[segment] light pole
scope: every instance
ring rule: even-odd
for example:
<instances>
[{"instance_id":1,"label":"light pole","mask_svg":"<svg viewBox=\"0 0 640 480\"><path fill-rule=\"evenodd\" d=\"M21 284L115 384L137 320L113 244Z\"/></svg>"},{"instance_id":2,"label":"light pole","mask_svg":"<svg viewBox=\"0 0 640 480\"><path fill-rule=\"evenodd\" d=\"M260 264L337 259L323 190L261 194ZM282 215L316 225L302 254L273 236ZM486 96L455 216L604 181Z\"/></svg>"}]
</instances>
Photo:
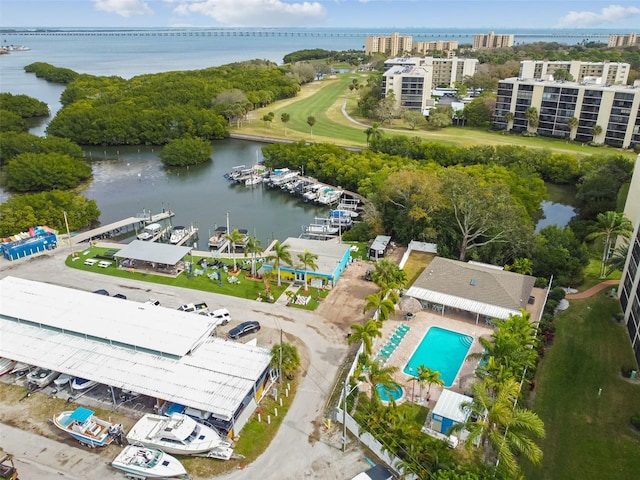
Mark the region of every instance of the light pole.
<instances>
[{"instance_id":1,"label":"light pole","mask_svg":"<svg viewBox=\"0 0 640 480\"><path fill-rule=\"evenodd\" d=\"M349 378L349 377L344 381L343 388L343 418L342 425L343 423L342 447L342 451L345 452L346 450L347 435L346 428L346 420L347 402L347 398L352 392L358 388L357 383L354 387L347 391L347 386Z\"/></svg>"},{"instance_id":2,"label":"light pole","mask_svg":"<svg viewBox=\"0 0 640 480\"><path fill-rule=\"evenodd\" d=\"M72 249L70 237L70 233L68 221L67 216L67 212L65 211L63 211L63 215L64 217L67 234L68 243L70 250Z\"/></svg>"}]
</instances>

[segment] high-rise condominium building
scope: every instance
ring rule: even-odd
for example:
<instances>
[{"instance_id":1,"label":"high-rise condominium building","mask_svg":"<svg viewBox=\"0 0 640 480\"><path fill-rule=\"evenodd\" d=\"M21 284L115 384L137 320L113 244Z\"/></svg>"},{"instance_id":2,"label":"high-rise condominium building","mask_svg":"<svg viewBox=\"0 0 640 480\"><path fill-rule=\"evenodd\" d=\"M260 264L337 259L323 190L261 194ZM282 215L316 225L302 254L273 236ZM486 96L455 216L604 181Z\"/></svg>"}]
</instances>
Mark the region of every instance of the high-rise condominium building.
<instances>
[{"instance_id":1,"label":"high-rise condominium building","mask_svg":"<svg viewBox=\"0 0 640 480\"><path fill-rule=\"evenodd\" d=\"M636 33L632 33L625 35L609 35L608 47L627 47L634 46L638 45L638 39Z\"/></svg>"},{"instance_id":2,"label":"high-rise condominium building","mask_svg":"<svg viewBox=\"0 0 640 480\"><path fill-rule=\"evenodd\" d=\"M402 55L405 53L410 53L412 50L412 36L402 36L395 32L388 36L367 36L365 42L365 54L369 55L373 53L386 53L393 56Z\"/></svg>"},{"instance_id":3,"label":"high-rise condominium building","mask_svg":"<svg viewBox=\"0 0 640 480\"><path fill-rule=\"evenodd\" d=\"M437 40L435 41L413 42L413 52L425 55L431 53L443 51L449 58L455 56L455 52L459 47L459 41L445 41Z\"/></svg>"},{"instance_id":4,"label":"high-rise condominium building","mask_svg":"<svg viewBox=\"0 0 640 480\"><path fill-rule=\"evenodd\" d=\"M385 72L392 67L418 66L427 67L428 83L430 88L443 85L449 87L453 87L455 83L462 83L465 77L475 75L479 61L476 59L468 59L455 57L451 58L417 57L397 57L387 59L384 64Z\"/></svg>"},{"instance_id":5,"label":"high-rise condominium building","mask_svg":"<svg viewBox=\"0 0 640 480\"><path fill-rule=\"evenodd\" d=\"M640 81L636 81L632 86L609 85L596 81L574 82L510 78L499 81L493 124L495 128L524 132L534 130L541 135L562 137L583 142L594 142L616 147L631 148L640 144ZM528 118L532 106L538 116L538 127L531 127ZM572 117L578 121L576 126L571 127Z\"/></svg>"},{"instance_id":6,"label":"high-rise condominium building","mask_svg":"<svg viewBox=\"0 0 640 480\"><path fill-rule=\"evenodd\" d=\"M512 47L514 43L514 34L496 34L492 31L487 34L475 34L473 37L473 49L490 49Z\"/></svg>"},{"instance_id":7,"label":"high-rise condominium building","mask_svg":"<svg viewBox=\"0 0 640 480\"><path fill-rule=\"evenodd\" d=\"M630 68L630 64L626 63L612 62L585 62L577 60L565 61L531 60L525 60L520 63L520 68L518 77L524 79L542 79L555 75L560 71L565 71L571 74L573 81L580 82L589 77L596 78L601 78L603 84L626 84L628 79Z\"/></svg>"}]
</instances>

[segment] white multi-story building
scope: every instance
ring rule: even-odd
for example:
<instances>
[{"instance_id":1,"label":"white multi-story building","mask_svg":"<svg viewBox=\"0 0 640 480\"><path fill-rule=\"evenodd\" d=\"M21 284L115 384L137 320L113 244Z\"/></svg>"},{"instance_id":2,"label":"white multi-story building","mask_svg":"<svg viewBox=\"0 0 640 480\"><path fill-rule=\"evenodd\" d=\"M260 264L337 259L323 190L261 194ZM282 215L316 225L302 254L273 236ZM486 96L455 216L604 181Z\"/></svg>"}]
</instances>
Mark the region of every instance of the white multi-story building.
<instances>
[{"instance_id":1,"label":"white multi-story building","mask_svg":"<svg viewBox=\"0 0 640 480\"><path fill-rule=\"evenodd\" d=\"M638 45L638 39L636 33L631 33L626 35L609 35L608 47L626 47Z\"/></svg>"},{"instance_id":2,"label":"white multi-story building","mask_svg":"<svg viewBox=\"0 0 640 480\"><path fill-rule=\"evenodd\" d=\"M557 81L533 79L510 78L499 81L493 124L495 128L524 132L530 128L526 112L531 106L538 111L538 125L535 130L541 135L562 137L583 142L594 142L616 147L632 148L640 144L640 81L636 81L633 86L610 85L604 84L598 79L579 82ZM570 128L569 121L574 117L579 121L576 128ZM593 132L596 126L600 127L601 133ZM513 113L513 119L508 119L507 112Z\"/></svg>"},{"instance_id":3,"label":"white multi-story building","mask_svg":"<svg viewBox=\"0 0 640 480\"><path fill-rule=\"evenodd\" d=\"M382 91L384 97L388 97L393 90L396 99L395 108L403 107L412 110L424 111L427 106L431 106L431 73L429 68L412 64L393 66L384 72L382 80Z\"/></svg>"},{"instance_id":4,"label":"white multi-story building","mask_svg":"<svg viewBox=\"0 0 640 480\"><path fill-rule=\"evenodd\" d=\"M624 315L624 321L630 338L631 344L636 360L640 366L640 154L635 162L635 169L624 210L625 216L631 220L634 225L634 233L630 240L629 250L618 290L618 295Z\"/></svg>"},{"instance_id":5,"label":"white multi-story building","mask_svg":"<svg viewBox=\"0 0 640 480\"><path fill-rule=\"evenodd\" d=\"M450 87L454 86L455 83L462 83L465 77L475 75L479 61L476 59L468 59L455 57L451 58L417 57L398 57L387 59L384 64L385 71L393 67L415 66L426 67L429 72L430 78L430 87L433 88L444 85Z\"/></svg>"},{"instance_id":6,"label":"white multi-story building","mask_svg":"<svg viewBox=\"0 0 640 480\"><path fill-rule=\"evenodd\" d=\"M512 47L514 43L514 34L496 34L492 31L487 34L475 34L473 37L473 49L494 49L499 48Z\"/></svg>"},{"instance_id":7,"label":"white multi-story building","mask_svg":"<svg viewBox=\"0 0 640 480\"><path fill-rule=\"evenodd\" d=\"M412 36L401 36L397 31L388 36L367 36L365 42L365 54L369 55L373 53L386 53L395 56L411 52L413 48L412 43Z\"/></svg>"},{"instance_id":8,"label":"white multi-story building","mask_svg":"<svg viewBox=\"0 0 640 480\"><path fill-rule=\"evenodd\" d=\"M568 71L576 82L581 82L588 78L601 78L603 84L623 85L627 83L630 70L630 64L617 62L585 62L577 60L565 61L531 60L526 60L521 62L518 77L524 79L545 79L553 76L559 71Z\"/></svg>"}]
</instances>

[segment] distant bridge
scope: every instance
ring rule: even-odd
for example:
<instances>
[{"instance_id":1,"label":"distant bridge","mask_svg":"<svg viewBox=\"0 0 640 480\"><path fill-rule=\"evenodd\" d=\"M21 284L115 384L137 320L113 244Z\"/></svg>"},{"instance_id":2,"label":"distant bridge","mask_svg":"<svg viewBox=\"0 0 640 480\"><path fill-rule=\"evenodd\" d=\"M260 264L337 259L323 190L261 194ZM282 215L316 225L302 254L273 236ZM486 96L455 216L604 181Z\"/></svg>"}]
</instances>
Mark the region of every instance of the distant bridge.
<instances>
[{"instance_id":1,"label":"distant bridge","mask_svg":"<svg viewBox=\"0 0 640 480\"><path fill-rule=\"evenodd\" d=\"M106 37L110 36L117 37L127 36L132 37L321 37L327 37L362 38L368 36L376 36L385 35L378 32L373 33L365 32L311 31L255 30L233 30L229 29L211 30L198 30L194 29L182 30L67 30L17 30L1 29L0 34L5 35L28 36L78 36L82 37L93 36ZM593 39L601 38L608 39L609 34L583 33L570 33L558 32L556 33L536 33L514 34L514 39L572 38ZM445 38L469 38L475 34L468 32L443 33L407 32L402 34L420 38L438 39Z\"/></svg>"}]
</instances>

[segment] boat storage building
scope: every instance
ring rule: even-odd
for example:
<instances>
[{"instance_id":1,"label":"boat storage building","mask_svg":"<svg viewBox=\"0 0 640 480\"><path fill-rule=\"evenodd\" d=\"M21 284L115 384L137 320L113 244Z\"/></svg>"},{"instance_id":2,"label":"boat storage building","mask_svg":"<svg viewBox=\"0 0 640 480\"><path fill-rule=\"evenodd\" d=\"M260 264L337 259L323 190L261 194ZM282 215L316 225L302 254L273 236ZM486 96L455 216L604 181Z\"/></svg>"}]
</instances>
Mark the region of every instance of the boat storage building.
<instances>
[{"instance_id":1,"label":"boat storage building","mask_svg":"<svg viewBox=\"0 0 640 480\"><path fill-rule=\"evenodd\" d=\"M229 433L237 432L242 428L273 381L274 376L269 366L271 355L267 349L213 337L215 326L207 317L179 311L13 277L0 279L0 329L2 336L0 356L98 382L122 390L131 391L157 399L157 404L171 402L212 414L208 420L220 430Z\"/></svg>"}]
</instances>

